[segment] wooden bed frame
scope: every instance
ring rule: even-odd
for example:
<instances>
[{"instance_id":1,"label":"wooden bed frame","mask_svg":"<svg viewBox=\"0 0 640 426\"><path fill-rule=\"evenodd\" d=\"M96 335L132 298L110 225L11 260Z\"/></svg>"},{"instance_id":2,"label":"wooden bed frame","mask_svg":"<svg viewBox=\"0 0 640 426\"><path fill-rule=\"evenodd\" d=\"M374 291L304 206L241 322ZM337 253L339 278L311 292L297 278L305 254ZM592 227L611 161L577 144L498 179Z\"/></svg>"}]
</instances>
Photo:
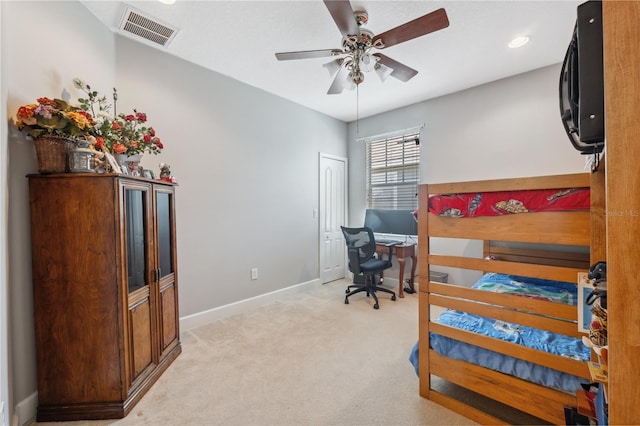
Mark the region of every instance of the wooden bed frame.
<instances>
[{"instance_id":1,"label":"wooden bed frame","mask_svg":"<svg viewBox=\"0 0 640 426\"><path fill-rule=\"evenodd\" d=\"M441 356L430 348L429 336L432 332L584 378L590 378L586 363L570 359L432 322L431 306L459 310L580 338L584 335L577 331L577 308L544 301L482 291L463 286L433 282L424 271L429 271L431 266L440 266L517 275L571 282L576 282L578 272L586 272L590 263L588 248L591 244L590 230L592 218L589 211L542 212L501 216L458 219L438 216L428 213L428 198L430 194L462 193L536 189L591 187L591 174L577 174L441 184L421 184L419 190L419 245L419 360L420 394L482 424L500 424L506 421L433 388L432 375L549 422L557 424L565 424L564 407L576 407L575 396L468 363ZM436 254L430 251L429 237L474 239L484 241L484 255L494 255L496 260ZM495 246L491 241L581 246L577 253L532 249L516 249ZM592 194L592 203L601 198Z\"/></svg>"}]
</instances>

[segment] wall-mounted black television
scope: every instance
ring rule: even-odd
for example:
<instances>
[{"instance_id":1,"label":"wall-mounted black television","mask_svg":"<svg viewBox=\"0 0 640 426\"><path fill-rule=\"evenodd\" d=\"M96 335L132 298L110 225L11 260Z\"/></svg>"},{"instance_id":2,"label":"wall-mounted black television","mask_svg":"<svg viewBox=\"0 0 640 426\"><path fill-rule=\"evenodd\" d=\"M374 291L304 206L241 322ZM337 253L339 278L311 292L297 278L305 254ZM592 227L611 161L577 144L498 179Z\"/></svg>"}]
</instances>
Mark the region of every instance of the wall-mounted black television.
<instances>
[{"instance_id":1,"label":"wall-mounted black television","mask_svg":"<svg viewBox=\"0 0 640 426\"><path fill-rule=\"evenodd\" d=\"M574 148L584 154L596 154L602 152L605 142L604 85L602 21L602 1L587 1L577 7L577 19L572 38L566 53L561 70L559 90L561 119L568 137Z\"/></svg>"},{"instance_id":2,"label":"wall-mounted black television","mask_svg":"<svg viewBox=\"0 0 640 426\"><path fill-rule=\"evenodd\" d=\"M413 210L394 210L372 209L366 209L364 226L371 228L374 233L383 234L406 235L417 235L417 223L413 215Z\"/></svg>"}]
</instances>

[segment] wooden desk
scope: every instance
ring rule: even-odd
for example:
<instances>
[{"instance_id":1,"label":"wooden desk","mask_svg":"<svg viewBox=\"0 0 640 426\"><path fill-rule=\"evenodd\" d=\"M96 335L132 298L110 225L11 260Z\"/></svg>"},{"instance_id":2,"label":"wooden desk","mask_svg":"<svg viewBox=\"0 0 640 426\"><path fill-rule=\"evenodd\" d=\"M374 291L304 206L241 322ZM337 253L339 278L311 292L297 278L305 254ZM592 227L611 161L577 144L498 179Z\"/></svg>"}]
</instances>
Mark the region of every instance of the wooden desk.
<instances>
[{"instance_id":1,"label":"wooden desk","mask_svg":"<svg viewBox=\"0 0 640 426\"><path fill-rule=\"evenodd\" d=\"M414 279L417 263L415 248L415 244L398 244L393 247L393 255L398 259L399 265L399 282L398 295L400 298L404 298L403 286L404 284L404 269L406 261L406 258L410 257L412 261L410 278L409 283L410 288L415 291L414 284ZM376 253L381 256L384 255L388 255L389 250L386 244L380 243L376 243ZM381 273L381 278L383 278L383 273Z\"/></svg>"}]
</instances>

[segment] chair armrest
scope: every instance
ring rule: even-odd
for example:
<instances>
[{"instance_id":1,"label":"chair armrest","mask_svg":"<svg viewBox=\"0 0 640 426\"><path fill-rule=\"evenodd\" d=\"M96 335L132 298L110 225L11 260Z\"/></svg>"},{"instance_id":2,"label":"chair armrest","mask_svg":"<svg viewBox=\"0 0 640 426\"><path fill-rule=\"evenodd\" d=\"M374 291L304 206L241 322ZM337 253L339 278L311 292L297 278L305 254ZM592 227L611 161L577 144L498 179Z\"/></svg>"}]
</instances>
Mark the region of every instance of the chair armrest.
<instances>
[{"instance_id":1,"label":"chair armrest","mask_svg":"<svg viewBox=\"0 0 640 426\"><path fill-rule=\"evenodd\" d=\"M353 274L358 275L361 273L360 264L359 253L359 249L355 248L348 248L348 253L349 265L350 269Z\"/></svg>"},{"instance_id":2,"label":"chair armrest","mask_svg":"<svg viewBox=\"0 0 640 426\"><path fill-rule=\"evenodd\" d=\"M393 251L394 246L395 246L401 243L398 242L392 242L384 245L388 248L388 261L390 262L392 261Z\"/></svg>"}]
</instances>

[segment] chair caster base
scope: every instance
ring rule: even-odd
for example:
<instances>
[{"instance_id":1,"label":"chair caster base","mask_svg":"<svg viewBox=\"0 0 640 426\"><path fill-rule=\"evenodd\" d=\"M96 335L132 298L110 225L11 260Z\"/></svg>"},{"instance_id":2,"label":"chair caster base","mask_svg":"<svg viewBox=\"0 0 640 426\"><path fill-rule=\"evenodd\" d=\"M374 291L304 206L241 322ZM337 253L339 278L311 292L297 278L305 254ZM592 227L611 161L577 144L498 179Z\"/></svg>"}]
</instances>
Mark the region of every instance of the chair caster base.
<instances>
[{"instance_id":1,"label":"chair caster base","mask_svg":"<svg viewBox=\"0 0 640 426\"><path fill-rule=\"evenodd\" d=\"M375 309L379 309L379 304L377 303L373 305L374 310Z\"/></svg>"},{"instance_id":2,"label":"chair caster base","mask_svg":"<svg viewBox=\"0 0 640 426\"><path fill-rule=\"evenodd\" d=\"M343 303L348 304L349 304L349 302L348 298L345 298L345 302Z\"/></svg>"},{"instance_id":3,"label":"chair caster base","mask_svg":"<svg viewBox=\"0 0 640 426\"><path fill-rule=\"evenodd\" d=\"M394 301L396 300L396 296L394 295L392 295L391 300Z\"/></svg>"}]
</instances>

